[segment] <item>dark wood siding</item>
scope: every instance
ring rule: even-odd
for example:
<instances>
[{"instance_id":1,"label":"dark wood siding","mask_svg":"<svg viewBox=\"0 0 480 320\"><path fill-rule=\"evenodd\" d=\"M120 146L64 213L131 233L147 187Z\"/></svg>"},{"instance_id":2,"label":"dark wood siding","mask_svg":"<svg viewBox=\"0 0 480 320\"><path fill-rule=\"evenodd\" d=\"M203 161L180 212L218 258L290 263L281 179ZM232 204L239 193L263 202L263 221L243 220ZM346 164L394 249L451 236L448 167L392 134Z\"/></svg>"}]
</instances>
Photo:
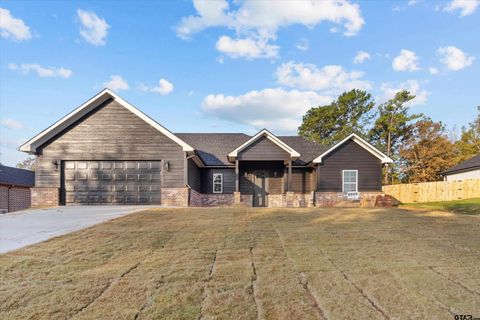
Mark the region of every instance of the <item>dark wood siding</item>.
<instances>
[{"instance_id":1,"label":"dark wood siding","mask_svg":"<svg viewBox=\"0 0 480 320\"><path fill-rule=\"evenodd\" d=\"M113 100L109 100L57 136L39 149L39 155L36 165L36 187L60 187L60 178L61 168L54 165L51 161L72 160L155 160L170 161L170 171L162 170L162 187L184 187L184 154L182 147L164 135L140 118Z\"/></svg>"},{"instance_id":2,"label":"dark wood siding","mask_svg":"<svg viewBox=\"0 0 480 320\"><path fill-rule=\"evenodd\" d=\"M270 140L266 137L262 137L247 147L238 154L238 159L241 160L288 160L290 157L289 153L288 153Z\"/></svg>"},{"instance_id":3,"label":"dark wood siding","mask_svg":"<svg viewBox=\"0 0 480 320\"><path fill-rule=\"evenodd\" d=\"M219 169L215 169L202 169L201 175L202 179L202 193L206 193L209 194L213 193L213 173L219 173L223 174L223 193L233 193L235 190L235 172L234 168Z\"/></svg>"},{"instance_id":4,"label":"dark wood siding","mask_svg":"<svg viewBox=\"0 0 480 320\"><path fill-rule=\"evenodd\" d=\"M342 170L358 170L358 191L381 191L382 187L381 181L382 175L382 165L380 160L355 142L351 140L346 142L324 158L322 163L319 166L319 172L318 191L329 192L342 192Z\"/></svg>"},{"instance_id":5,"label":"dark wood siding","mask_svg":"<svg viewBox=\"0 0 480 320\"><path fill-rule=\"evenodd\" d=\"M261 161L249 162L240 162L240 192L244 194L252 194L253 190L253 171L258 170L262 170L266 171L267 175L267 194L280 194L284 192L283 188L284 166L283 162L277 161L273 162Z\"/></svg>"},{"instance_id":6,"label":"dark wood siding","mask_svg":"<svg viewBox=\"0 0 480 320\"><path fill-rule=\"evenodd\" d=\"M295 192L307 193L308 192L315 191L316 185L316 178L315 180L316 174L314 168L292 168L292 191Z\"/></svg>"},{"instance_id":7,"label":"dark wood siding","mask_svg":"<svg viewBox=\"0 0 480 320\"><path fill-rule=\"evenodd\" d=\"M199 192L201 192L201 169L199 169L192 159L188 159L188 183L191 188Z\"/></svg>"}]
</instances>

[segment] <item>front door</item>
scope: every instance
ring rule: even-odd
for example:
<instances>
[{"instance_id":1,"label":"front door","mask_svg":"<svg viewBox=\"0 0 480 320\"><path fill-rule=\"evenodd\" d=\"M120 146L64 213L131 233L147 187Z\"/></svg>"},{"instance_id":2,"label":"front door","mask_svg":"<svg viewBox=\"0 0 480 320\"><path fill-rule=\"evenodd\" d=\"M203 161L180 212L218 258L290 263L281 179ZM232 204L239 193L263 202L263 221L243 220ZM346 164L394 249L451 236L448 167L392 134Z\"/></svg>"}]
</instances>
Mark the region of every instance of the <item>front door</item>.
<instances>
[{"instance_id":1,"label":"front door","mask_svg":"<svg viewBox=\"0 0 480 320\"><path fill-rule=\"evenodd\" d=\"M267 176L265 171L254 171L253 174L254 179L253 202L253 206L258 207L265 207L266 205L266 184Z\"/></svg>"}]
</instances>

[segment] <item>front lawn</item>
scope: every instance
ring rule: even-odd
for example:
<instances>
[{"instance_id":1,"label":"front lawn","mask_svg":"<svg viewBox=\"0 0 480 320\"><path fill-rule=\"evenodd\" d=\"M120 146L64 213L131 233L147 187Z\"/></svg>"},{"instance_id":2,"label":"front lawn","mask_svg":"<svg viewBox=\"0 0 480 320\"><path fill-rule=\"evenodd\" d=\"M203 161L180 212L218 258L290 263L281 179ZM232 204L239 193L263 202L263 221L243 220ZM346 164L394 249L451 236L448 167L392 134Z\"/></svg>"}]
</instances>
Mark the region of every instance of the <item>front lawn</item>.
<instances>
[{"instance_id":1,"label":"front lawn","mask_svg":"<svg viewBox=\"0 0 480 320\"><path fill-rule=\"evenodd\" d=\"M436 210L472 215L480 215L480 197L475 199L471 199L450 201L429 202L423 203L410 203L404 204L401 206L421 209L432 210Z\"/></svg>"},{"instance_id":2,"label":"front lawn","mask_svg":"<svg viewBox=\"0 0 480 320\"><path fill-rule=\"evenodd\" d=\"M479 217L438 212L413 212L397 209L238 209L163 209L146 211L124 217L0 256L0 319L408 319L453 319L455 314L469 314L480 317L480 232Z\"/></svg>"}]
</instances>

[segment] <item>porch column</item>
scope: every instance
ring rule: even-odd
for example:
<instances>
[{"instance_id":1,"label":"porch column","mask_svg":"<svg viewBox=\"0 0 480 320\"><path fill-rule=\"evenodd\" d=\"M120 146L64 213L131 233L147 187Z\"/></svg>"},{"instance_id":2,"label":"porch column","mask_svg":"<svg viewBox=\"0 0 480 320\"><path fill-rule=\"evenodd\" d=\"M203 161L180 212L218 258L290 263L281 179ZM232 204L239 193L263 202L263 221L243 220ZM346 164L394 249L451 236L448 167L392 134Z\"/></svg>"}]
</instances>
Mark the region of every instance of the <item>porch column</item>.
<instances>
[{"instance_id":1,"label":"porch column","mask_svg":"<svg viewBox=\"0 0 480 320\"><path fill-rule=\"evenodd\" d=\"M235 161L235 192L239 192L239 161L237 158Z\"/></svg>"},{"instance_id":2,"label":"porch column","mask_svg":"<svg viewBox=\"0 0 480 320\"><path fill-rule=\"evenodd\" d=\"M287 184L287 192L291 192L292 176L292 162L290 159L288 163L288 167Z\"/></svg>"}]
</instances>

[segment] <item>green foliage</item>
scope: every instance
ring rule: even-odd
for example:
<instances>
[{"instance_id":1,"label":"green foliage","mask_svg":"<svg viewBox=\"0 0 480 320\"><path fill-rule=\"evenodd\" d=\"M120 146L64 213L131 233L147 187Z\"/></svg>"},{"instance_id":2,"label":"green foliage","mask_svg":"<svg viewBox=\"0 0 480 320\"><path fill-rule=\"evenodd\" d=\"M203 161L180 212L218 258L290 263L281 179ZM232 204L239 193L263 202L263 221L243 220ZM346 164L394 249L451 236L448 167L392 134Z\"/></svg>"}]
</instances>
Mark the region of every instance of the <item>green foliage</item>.
<instances>
[{"instance_id":1,"label":"green foliage","mask_svg":"<svg viewBox=\"0 0 480 320\"><path fill-rule=\"evenodd\" d=\"M464 161L480 153L480 107L479 112L476 119L467 126L462 128L461 138L455 142L456 149L458 158L458 162Z\"/></svg>"},{"instance_id":2,"label":"green foliage","mask_svg":"<svg viewBox=\"0 0 480 320\"><path fill-rule=\"evenodd\" d=\"M353 132L363 134L366 132L365 127L371 120L373 116L372 111L375 104L370 94L362 90L354 89L340 95L337 100L328 105L311 108L303 118L303 122L298 131L299 135L311 140L319 142L327 145L335 143Z\"/></svg>"},{"instance_id":3,"label":"green foliage","mask_svg":"<svg viewBox=\"0 0 480 320\"><path fill-rule=\"evenodd\" d=\"M35 164L36 160L35 157L34 157L31 156L26 159L16 164L16 167L22 169L35 170Z\"/></svg>"}]
</instances>

